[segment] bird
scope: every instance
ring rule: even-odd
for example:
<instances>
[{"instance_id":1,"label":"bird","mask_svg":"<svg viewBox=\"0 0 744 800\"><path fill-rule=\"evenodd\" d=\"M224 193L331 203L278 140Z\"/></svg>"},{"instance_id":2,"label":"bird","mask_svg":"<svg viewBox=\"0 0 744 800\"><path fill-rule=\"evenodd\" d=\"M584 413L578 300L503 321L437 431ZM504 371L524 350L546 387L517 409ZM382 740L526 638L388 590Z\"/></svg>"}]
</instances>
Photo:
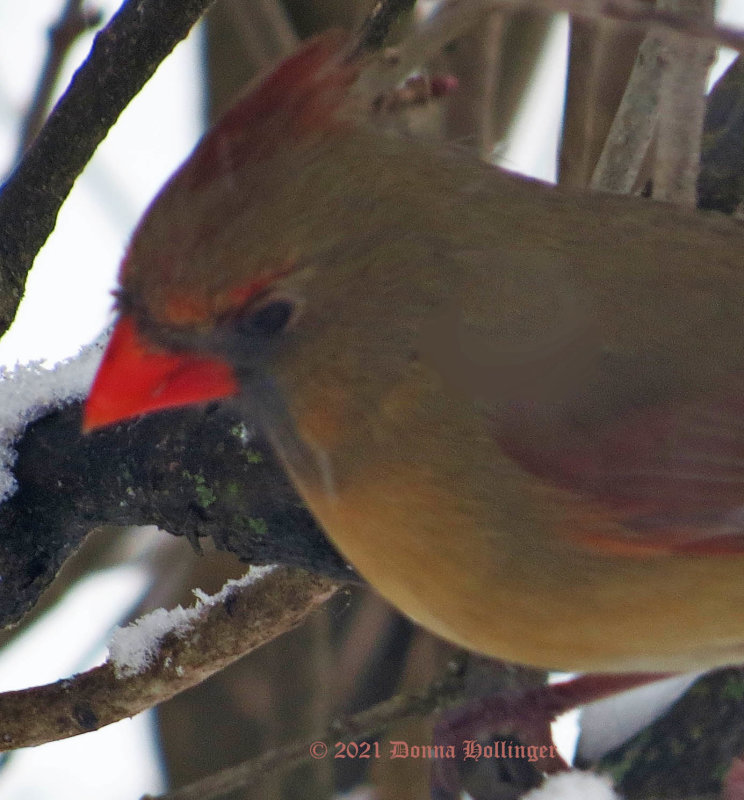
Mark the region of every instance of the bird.
<instances>
[{"instance_id":1,"label":"bird","mask_svg":"<svg viewBox=\"0 0 744 800\"><path fill-rule=\"evenodd\" d=\"M744 660L744 235L735 221L642 199L569 191L486 165L461 148L420 141L379 120L382 113L362 90L365 58L350 58L347 35L332 31L309 40L247 91L203 138L149 206L133 235L120 268L116 323L84 410L86 431L178 405L229 401L265 432L299 493L331 541L374 589L410 618L442 637L476 652L536 667L597 673L698 670Z\"/></svg>"}]
</instances>

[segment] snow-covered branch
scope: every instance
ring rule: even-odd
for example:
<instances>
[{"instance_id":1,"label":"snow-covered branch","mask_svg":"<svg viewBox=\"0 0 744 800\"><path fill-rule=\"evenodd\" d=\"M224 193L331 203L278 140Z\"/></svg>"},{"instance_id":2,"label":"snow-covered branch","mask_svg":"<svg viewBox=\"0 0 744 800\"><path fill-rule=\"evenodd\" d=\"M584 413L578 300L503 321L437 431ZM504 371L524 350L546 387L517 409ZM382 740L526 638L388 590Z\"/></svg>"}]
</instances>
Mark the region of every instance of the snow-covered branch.
<instances>
[{"instance_id":1,"label":"snow-covered branch","mask_svg":"<svg viewBox=\"0 0 744 800\"><path fill-rule=\"evenodd\" d=\"M158 612L154 624L146 618L116 635L111 658L106 663L80 675L48 685L0 694L0 749L9 750L54 741L94 730L145 710L202 681L235 660L299 624L310 611L322 604L332 595L336 587L333 581L298 570L279 568L259 573L259 581L251 572L241 581L234 581L214 598L201 597L193 609L178 609L166 617Z\"/></svg>"},{"instance_id":2,"label":"snow-covered branch","mask_svg":"<svg viewBox=\"0 0 744 800\"><path fill-rule=\"evenodd\" d=\"M160 414L83 436L80 429L81 403L75 398L86 392L98 355L91 350L85 356L51 372L38 366L4 374L0 382L0 430L0 484L5 501L0 504L0 526L3 536L0 563L0 627L17 622L31 607L90 530L101 525L155 525L174 534L186 536L197 549L200 537L211 536L218 547L256 565L277 563L307 568L343 580L355 580L355 575L332 549L295 492L265 441L250 430L250 422L228 408L188 409Z\"/></svg>"}]
</instances>

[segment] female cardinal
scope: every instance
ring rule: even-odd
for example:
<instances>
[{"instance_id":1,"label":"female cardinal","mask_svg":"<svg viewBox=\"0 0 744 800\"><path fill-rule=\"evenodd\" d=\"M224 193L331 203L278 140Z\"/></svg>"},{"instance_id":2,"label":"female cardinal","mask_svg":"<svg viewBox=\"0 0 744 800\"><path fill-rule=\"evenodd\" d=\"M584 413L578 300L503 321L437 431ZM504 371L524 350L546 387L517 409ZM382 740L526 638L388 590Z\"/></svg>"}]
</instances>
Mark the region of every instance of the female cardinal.
<instances>
[{"instance_id":1,"label":"female cardinal","mask_svg":"<svg viewBox=\"0 0 744 800\"><path fill-rule=\"evenodd\" d=\"M443 151L379 128L359 88L363 65L345 58L345 39L332 33L311 41L238 102L203 140L154 201L135 233L121 270L117 325L86 406L87 429L156 409L239 394L249 417L263 426L306 502L333 541L378 591L419 623L464 646L512 661L568 670L664 670L713 666L744 659L744 236L734 223L627 198L570 194L498 171L459 152Z\"/></svg>"}]
</instances>

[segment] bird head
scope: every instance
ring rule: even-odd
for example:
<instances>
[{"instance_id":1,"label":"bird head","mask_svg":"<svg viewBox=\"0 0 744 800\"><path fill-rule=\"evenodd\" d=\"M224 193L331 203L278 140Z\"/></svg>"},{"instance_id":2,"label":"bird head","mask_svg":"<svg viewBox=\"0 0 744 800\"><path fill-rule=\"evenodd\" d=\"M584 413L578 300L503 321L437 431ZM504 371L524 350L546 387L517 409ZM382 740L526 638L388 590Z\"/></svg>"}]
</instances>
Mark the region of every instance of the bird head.
<instances>
[{"instance_id":1,"label":"bird head","mask_svg":"<svg viewBox=\"0 0 744 800\"><path fill-rule=\"evenodd\" d=\"M339 184L333 160L321 158L354 126L354 104L348 96L359 68L345 59L345 34L332 32L312 40L246 93L203 139L154 200L136 230L121 267L117 297L118 319L85 408L84 427L88 430L156 410L237 395L245 383L256 384L264 361L281 353L288 333L297 324L323 255L338 248L337 233L330 230L313 208L313 196L324 191L324 211L333 213L333 204L344 202L328 188Z\"/></svg>"}]
</instances>

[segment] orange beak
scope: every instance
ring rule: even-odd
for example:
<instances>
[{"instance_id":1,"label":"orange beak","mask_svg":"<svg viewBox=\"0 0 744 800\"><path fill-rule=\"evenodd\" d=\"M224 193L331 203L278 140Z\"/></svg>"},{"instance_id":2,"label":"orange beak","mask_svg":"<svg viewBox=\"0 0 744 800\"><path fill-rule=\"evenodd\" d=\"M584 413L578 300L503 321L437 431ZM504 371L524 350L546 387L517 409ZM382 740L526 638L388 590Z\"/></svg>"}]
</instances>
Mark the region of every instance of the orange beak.
<instances>
[{"instance_id":1,"label":"orange beak","mask_svg":"<svg viewBox=\"0 0 744 800\"><path fill-rule=\"evenodd\" d=\"M159 352L137 334L132 318L123 314L117 323L96 376L84 410L83 430L87 432L126 419L157 410L204 402L234 395L239 392L239 385L231 367L221 360L185 354Z\"/></svg>"}]
</instances>

